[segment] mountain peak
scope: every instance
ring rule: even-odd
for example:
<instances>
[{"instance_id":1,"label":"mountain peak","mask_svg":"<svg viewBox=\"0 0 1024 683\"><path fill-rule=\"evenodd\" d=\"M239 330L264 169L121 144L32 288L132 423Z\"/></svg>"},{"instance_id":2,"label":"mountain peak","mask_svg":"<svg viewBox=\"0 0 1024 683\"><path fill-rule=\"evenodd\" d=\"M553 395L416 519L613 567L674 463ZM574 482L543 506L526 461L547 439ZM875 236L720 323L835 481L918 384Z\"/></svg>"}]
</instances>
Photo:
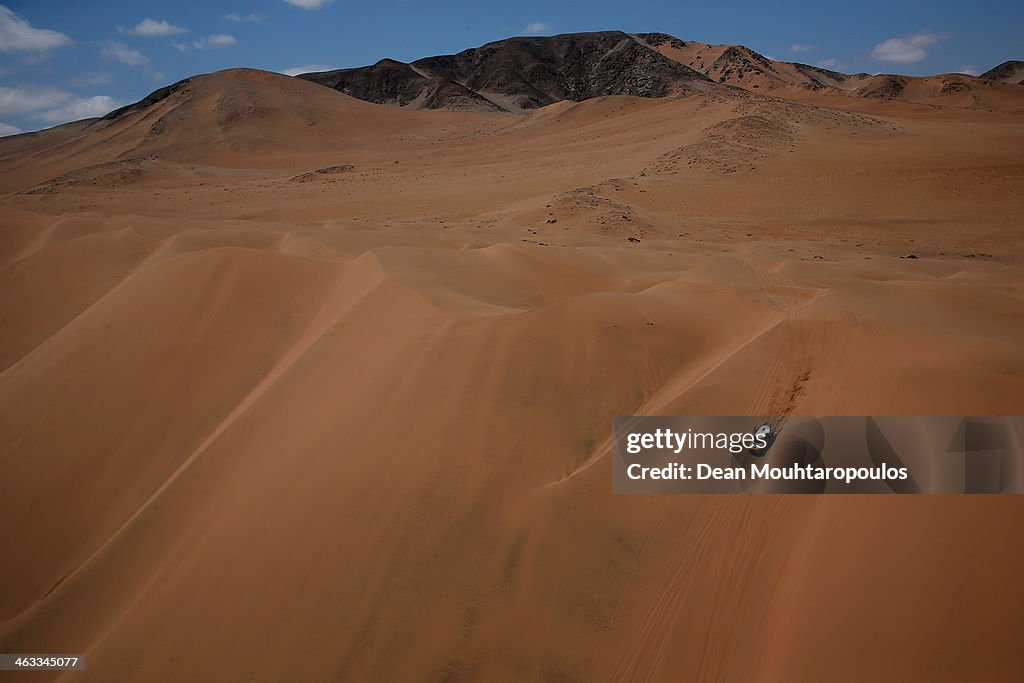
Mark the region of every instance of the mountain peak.
<instances>
[{"instance_id":1,"label":"mountain peak","mask_svg":"<svg viewBox=\"0 0 1024 683\"><path fill-rule=\"evenodd\" d=\"M626 95L656 97L691 94L721 87L693 69L654 50L642 39L618 30L565 34L547 37L512 37L453 54L419 59L407 65L385 59L372 66L299 76L368 101L413 108L471 108L483 110L526 111L564 100L578 101L606 95ZM667 35L668 42L679 40Z\"/></svg>"},{"instance_id":2,"label":"mountain peak","mask_svg":"<svg viewBox=\"0 0 1024 683\"><path fill-rule=\"evenodd\" d=\"M1000 82L1018 85L1024 85L1024 61L1018 60L1009 60L982 74L979 78L988 82Z\"/></svg>"}]
</instances>

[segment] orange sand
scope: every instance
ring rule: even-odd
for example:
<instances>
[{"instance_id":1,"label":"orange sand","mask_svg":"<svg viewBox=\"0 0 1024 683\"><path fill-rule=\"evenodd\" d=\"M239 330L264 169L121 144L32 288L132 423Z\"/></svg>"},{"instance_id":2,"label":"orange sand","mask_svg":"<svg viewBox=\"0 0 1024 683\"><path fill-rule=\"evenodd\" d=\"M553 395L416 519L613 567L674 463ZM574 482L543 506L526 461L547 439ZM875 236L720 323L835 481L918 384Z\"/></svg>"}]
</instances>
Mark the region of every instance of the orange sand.
<instances>
[{"instance_id":1,"label":"orange sand","mask_svg":"<svg viewBox=\"0 0 1024 683\"><path fill-rule=\"evenodd\" d=\"M611 417L618 414L1020 414L1024 408L1024 98L998 112L801 94L801 102L716 93L669 101L616 98L557 104L523 116L388 109L313 84L262 72L232 71L197 78L185 91L112 123L78 124L0 143L0 652L84 652L87 671L31 675L37 681L336 680L764 680L1012 680L1020 676L1024 499L1016 497L612 497L608 457Z\"/></svg>"}]
</instances>

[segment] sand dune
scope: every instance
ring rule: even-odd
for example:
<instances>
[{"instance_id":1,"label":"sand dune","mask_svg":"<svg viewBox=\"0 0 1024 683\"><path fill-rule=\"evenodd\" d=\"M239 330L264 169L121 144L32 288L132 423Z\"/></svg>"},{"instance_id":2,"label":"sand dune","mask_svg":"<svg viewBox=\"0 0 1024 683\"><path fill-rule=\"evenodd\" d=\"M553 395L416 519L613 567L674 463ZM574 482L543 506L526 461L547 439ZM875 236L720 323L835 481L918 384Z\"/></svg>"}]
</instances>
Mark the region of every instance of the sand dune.
<instances>
[{"instance_id":1,"label":"sand dune","mask_svg":"<svg viewBox=\"0 0 1024 683\"><path fill-rule=\"evenodd\" d=\"M0 322L0 548L0 651L83 652L87 671L35 675L41 680L1011 680L1020 672L1020 500L1008 497L612 497L608 456L611 416L629 414L1019 414L1024 387L1022 114L806 94L801 103L727 92L664 100L614 97L551 105L527 115L413 111L368 104L308 82L249 70L199 76L155 102L105 121L0 141Z\"/></svg>"}]
</instances>

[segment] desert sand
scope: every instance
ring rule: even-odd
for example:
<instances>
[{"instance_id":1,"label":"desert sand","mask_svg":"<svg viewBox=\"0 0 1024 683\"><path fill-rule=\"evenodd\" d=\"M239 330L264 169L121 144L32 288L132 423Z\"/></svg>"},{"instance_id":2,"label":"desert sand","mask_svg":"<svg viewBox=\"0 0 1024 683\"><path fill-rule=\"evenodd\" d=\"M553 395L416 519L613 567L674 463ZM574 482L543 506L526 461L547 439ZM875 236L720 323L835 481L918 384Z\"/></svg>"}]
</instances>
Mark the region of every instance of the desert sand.
<instances>
[{"instance_id":1,"label":"desert sand","mask_svg":"<svg viewBox=\"0 0 1024 683\"><path fill-rule=\"evenodd\" d=\"M87 670L31 674L37 681L352 681L1015 680L1020 677L1024 500L1019 497L612 496L609 457L611 416L673 414L1021 414L1024 405L1024 96L974 108L803 94L786 99L719 91L661 100L620 96L558 103L524 114L405 110L363 102L308 81L236 69L196 78L170 96L115 118L0 141L0 652L83 652Z\"/></svg>"}]
</instances>

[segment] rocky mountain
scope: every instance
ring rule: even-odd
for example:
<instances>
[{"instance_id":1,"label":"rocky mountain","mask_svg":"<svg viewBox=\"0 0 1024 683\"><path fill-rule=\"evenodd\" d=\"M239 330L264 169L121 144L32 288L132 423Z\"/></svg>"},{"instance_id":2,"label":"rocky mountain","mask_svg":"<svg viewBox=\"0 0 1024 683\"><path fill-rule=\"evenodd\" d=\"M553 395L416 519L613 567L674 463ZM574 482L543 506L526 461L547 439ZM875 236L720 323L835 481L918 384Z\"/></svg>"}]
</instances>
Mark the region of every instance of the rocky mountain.
<instances>
[{"instance_id":1,"label":"rocky mountain","mask_svg":"<svg viewBox=\"0 0 1024 683\"><path fill-rule=\"evenodd\" d=\"M1016 60L1011 60L1001 64L982 74L979 78L984 81L989 82L1000 82L1018 85L1024 85L1024 61Z\"/></svg>"},{"instance_id":2,"label":"rocky mountain","mask_svg":"<svg viewBox=\"0 0 1024 683\"><path fill-rule=\"evenodd\" d=\"M635 36L661 54L701 73L717 83L739 87L751 92L770 93L776 96L800 98L808 92L872 99L894 100L918 104L987 109L1018 108L1018 97L1005 85L1018 83L1024 76L1024 62L1008 62L979 77L962 74L946 74L924 77L914 77L890 74L873 75L866 73L849 74L801 63L772 60L742 45L715 45L683 40L664 33L646 33Z\"/></svg>"},{"instance_id":3,"label":"rocky mountain","mask_svg":"<svg viewBox=\"0 0 1024 683\"><path fill-rule=\"evenodd\" d=\"M618 30L550 36L509 38L455 54L420 59L408 64L386 58L371 66L299 75L303 79L322 84L362 100L414 109L448 109L523 112L563 100L578 101L606 95L630 95L644 97L678 96L731 87L758 93L799 97L809 91L874 99L889 99L931 105L997 109L1007 105L1005 88L1024 80L1024 62L1009 61L977 78L958 73L922 78L885 74L848 74L807 64L774 60L741 45L717 45L683 40L665 33L628 34Z\"/></svg>"},{"instance_id":4,"label":"rocky mountain","mask_svg":"<svg viewBox=\"0 0 1024 683\"><path fill-rule=\"evenodd\" d=\"M716 45L684 40L663 33L644 33L636 36L664 56L688 66L719 83L737 86L751 91L776 89L793 86L814 90L829 89L852 90L869 78L868 74L850 75L805 64L772 60L749 48L739 45Z\"/></svg>"},{"instance_id":5,"label":"rocky mountain","mask_svg":"<svg viewBox=\"0 0 1024 683\"><path fill-rule=\"evenodd\" d=\"M372 66L301 75L300 78L324 85L362 100L383 104L416 109L429 109L438 108L501 111L501 107L467 87L455 81L426 75L420 70L408 64L389 59L383 59Z\"/></svg>"},{"instance_id":6,"label":"rocky mountain","mask_svg":"<svg viewBox=\"0 0 1024 683\"><path fill-rule=\"evenodd\" d=\"M619 31L540 37L517 37L491 43L455 54L420 59L409 64L387 59L371 66L299 75L304 79L325 85L360 99L411 108L442 108L517 111L530 110L564 100L579 101L607 95L630 95L644 97L659 97L704 92L722 87L703 74L654 50L638 37Z\"/></svg>"}]
</instances>

